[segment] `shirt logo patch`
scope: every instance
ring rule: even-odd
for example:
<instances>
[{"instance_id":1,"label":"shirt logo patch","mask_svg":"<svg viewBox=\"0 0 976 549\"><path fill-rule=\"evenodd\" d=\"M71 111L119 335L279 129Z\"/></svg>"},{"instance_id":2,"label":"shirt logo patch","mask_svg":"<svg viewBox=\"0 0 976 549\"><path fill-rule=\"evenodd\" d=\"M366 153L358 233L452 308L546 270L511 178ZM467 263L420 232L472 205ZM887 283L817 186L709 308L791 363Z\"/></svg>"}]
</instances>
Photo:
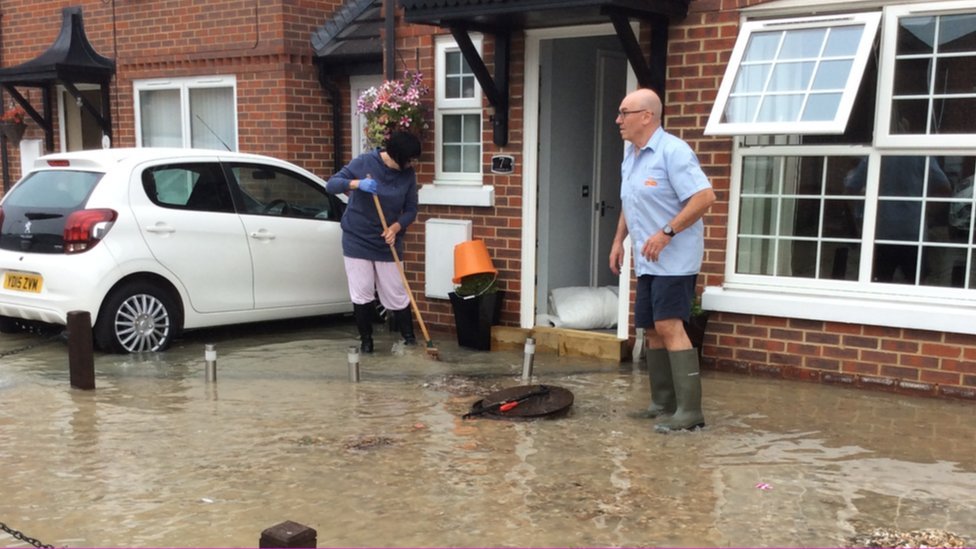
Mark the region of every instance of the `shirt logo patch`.
<instances>
[{"instance_id":1,"label":"shirt logo patch","mask_svg":"<svg viewBox=\"0 0 976 549\"><path fill-rule=\"evenodd\" d=\"M653 187L658 185L657 181L652 178L647 178L649 179L645 180L644 185L649 187Z\"/></svg>"}]
</instances>

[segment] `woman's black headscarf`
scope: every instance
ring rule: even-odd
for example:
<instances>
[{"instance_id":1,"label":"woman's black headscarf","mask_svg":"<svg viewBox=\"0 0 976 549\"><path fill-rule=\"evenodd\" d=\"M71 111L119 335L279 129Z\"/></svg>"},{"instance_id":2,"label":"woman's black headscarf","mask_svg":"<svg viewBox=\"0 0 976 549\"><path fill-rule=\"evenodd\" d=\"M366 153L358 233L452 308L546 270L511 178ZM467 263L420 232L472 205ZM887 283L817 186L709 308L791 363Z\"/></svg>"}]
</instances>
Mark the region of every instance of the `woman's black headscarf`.
<instances>
[{"instance_id":1,"label":"woman's black headscarf","mask_svg":"<svg viewBox=\"0 0 976 549\"><path fill-rule=\"evenodd\" d=\"M402 169L414 159L418 158L421 153L421 144L419 138L413 134L408 132L399 131L392 134L386 143L386 151L389 155L397 164Z\"/></svg>"}]
</instances>

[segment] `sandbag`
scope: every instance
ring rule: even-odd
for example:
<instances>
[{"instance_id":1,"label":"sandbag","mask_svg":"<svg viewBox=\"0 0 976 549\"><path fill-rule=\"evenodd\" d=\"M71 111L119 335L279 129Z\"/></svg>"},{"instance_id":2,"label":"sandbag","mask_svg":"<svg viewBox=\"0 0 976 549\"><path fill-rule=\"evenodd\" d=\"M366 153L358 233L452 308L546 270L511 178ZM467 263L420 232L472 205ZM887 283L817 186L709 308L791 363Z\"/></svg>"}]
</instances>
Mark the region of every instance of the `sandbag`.
<instances>
[{"instance_id":1,"label":"sandbag","mask_svg":"<svg viewBox=\"0 0 976 549\"><path fill-rule=\"evenodd\" d=\"M558 322L552 322L566 328L577 329L607 329L616 327L618 301L616 287L571 287L559 288L551 290L549 298L550 313L558 318Z\"/></svg>"}]
</instances>

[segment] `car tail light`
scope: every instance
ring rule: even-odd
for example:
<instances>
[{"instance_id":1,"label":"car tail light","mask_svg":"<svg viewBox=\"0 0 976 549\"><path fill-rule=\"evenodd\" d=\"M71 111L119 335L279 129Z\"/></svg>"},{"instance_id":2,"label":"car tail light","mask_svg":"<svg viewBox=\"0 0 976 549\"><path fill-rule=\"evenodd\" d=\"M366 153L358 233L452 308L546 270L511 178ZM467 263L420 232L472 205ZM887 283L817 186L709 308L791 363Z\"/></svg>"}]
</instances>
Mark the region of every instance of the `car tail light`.
<instances>
[{"instance_id":1,"label":"car tail light","mask_svg":"<svg viewBox=\"0 0 976 549\"><path fill-rule=\"evenodd\" d=\"M76 211L69 215L66 221L63 235L65 253L81 253L95 246L107 233L113 225L117 217L117 212L110 209L91 209Z\"/></svg>"}]
</instances>

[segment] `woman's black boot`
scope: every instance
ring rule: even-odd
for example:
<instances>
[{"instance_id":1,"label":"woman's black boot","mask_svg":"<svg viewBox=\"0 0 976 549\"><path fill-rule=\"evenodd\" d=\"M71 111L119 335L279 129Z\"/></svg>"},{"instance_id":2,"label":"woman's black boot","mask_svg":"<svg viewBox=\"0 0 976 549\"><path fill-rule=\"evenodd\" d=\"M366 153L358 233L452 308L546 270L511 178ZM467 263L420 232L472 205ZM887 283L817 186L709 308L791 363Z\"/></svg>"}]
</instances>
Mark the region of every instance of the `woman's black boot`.
<instances>
[{"instance_id":1,"label":"woman's black boot","mask_svg":"<svg viewBox=\"0 0 976 549\"><path fill-rule=\"evenodd\" d=\"M373 336L373 327L372 323L375 313L375 309L372 303L368 304L354 304L354 316L361 341L360 348L361 352L366 353L372 353L374 349Z\"/></svg>"},{"instance_id":2,"label":"woman's black boot","mask_svg":"<svg viewBox=\"0 0 976 549\"><path fill-rule=\"evenodd\" d=\"M417 342L414 332L410 307L405 308L405 309L394 311L395 318L397 325L406 345L415 345Z\"/></svg>"}]
</instances>

